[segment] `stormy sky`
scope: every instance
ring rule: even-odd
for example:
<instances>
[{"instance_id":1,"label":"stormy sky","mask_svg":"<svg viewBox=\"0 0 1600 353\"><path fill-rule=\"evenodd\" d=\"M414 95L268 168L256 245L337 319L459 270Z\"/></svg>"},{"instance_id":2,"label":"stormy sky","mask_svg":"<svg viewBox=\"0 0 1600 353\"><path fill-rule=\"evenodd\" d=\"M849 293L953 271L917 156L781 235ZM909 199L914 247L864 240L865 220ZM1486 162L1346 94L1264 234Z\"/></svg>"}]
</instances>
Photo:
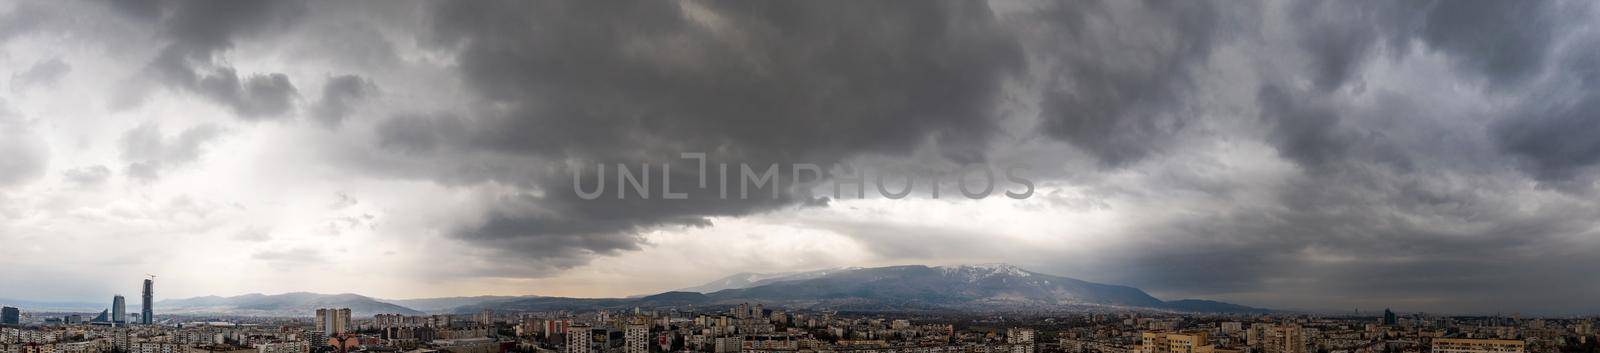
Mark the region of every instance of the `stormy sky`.
<instances>
[{"instance_id":1,"label":"stormy sky","mask_svg":"<svg viewBox=\"0 0 1600 353\"><path fill-rule=\"evenodd\" d=\"M1430 1L1252 2L1225 1L625 2L0 1L0 280L0 299L91 300L135 292L144 273L157 274L161 297L309 291L395 298L491 294L622 296L683 288L738 272L777 272L844 266L1007 262L1040 272L1140 287L1163 299L1204 298L1272 308L1480 313L1599 313L1600 231L1600 10L1591 2ZM1035 193L1023 200L1000 196L952 197L959 180L944 179L942 198L920 188L905 198L867 197L834 197L830 188L789 188L765 197L725 198L699 183L686 153L701 153L713 165L825 165L824 182L860 166L934 178L971 166L1024 166ZM608 178L596 165L673 165L669 184L688 198L580 197L573 179Z\"/></svg>"}]
</instances>

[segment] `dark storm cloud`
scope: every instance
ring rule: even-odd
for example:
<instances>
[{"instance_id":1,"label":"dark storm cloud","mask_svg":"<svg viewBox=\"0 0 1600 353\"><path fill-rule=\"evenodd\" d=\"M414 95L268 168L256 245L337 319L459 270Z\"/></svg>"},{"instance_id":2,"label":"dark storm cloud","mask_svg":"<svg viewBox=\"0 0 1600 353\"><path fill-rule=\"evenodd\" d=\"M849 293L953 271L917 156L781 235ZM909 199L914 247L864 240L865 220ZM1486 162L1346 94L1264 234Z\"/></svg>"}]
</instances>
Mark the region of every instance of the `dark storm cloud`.
<instances>
[{"instance_id":1,"label":"dark storm cloud","mask_svg":"<svg viewBox=\"0 0 1600 353\"><path fill-rule=\"evenodd\" d=\"M1442 1L1434 2L1426 15L1419 35L1431 48L1449 53L1460 66L1479 72L1497 85L1513 84L1539 72L1544 65L1545 57L1554 48L1553 41L1559 28L1566 21L1557 21L1561 4L1554 2L1526 3L1510 3L1488 0L1474 0L1462 2Z\"/></svg>"},{"instance_id":2,"label":"dark storm cloud","mask_svg":"<svg viewBox=\"0 0 1600 353\"><path fill-rule=\"evenodd\" d=\"M1523 4L1496 1L1470 0L1464 1L1375 2L1304 2L1292 4L1288 14L1305 26L1297 31L1300 47L1310 56L1312 77L1318 86L1326 89L1340 86L1369 59L1377 48L1382 47L1395 56L1407 53L1412 40L1420 41L1426 49L1445 54L1462 71L1488 80L1487 89L1507 89L1540 72L1560 33L1557 28L1572 21L1582 21L1583 5L1548 2Z\"/></svg>"},{"instance_id":3,"label":"dark storm cloud","mask_svg":"<svg viewBox=\"0 0 1600 353\"><path fill-rule=\"evenodd\" d=\"M370 98L377 93L377 87L369 80L357 75L342 75L330 78L324 83L322 98L313 109L312 116L327 127L334 128L340 126L346 117L360 101Z\"/></svg>"},{"instance_id":4,"label":"dark storm cloud","mask_svg":"<svg viewBox=\"0 0 1600 353\"><path fill-rule=\"evenodd\" d=\"M863 152L905 154L926 143L955 158L981 159L985 141L993 131L1004 81L1021 70L1021 51L982 2L883 4L840 2L751 2L747 3L591 2L570 3L456 2L439 4L434 21L435 46L460 49L456 59L466 83L486 104L504 108L461 117L402 117L380 124L377 131L383 145L403 154L493 154L530 163L543 160L551 168L528 170L465 166L483 179L521 186L529 193L497 201L483 223L460 230L457 236L477 244L533 255L534 263L565 267L585 262L587 256L637 248L639 230L662 225L704 225L710 216L748 214L809 200L804 194L736 201L615 199L581 200L571 190L573 167L592 180L595 163L657 164L675 159L673 188L704 196L689 162L677 160L678 152L706 152L713 163L830 163Z\"/></svg>"},{"instance_id":5,"label":"dark storm cloud","mask_svg":"<svg viewBox=\"0 0 1600 353\"><path fill-rule=\"evenodd\" d=\"M1165 148L1170 138L1184 128L1191 112L1187 111L1183 98L1191 86L1191 69L1206 62L1219 33L1220 10L1213 6L1221 3L1187 2L1137 2L1127 10L1113 4L1094 2L1052 3L1047 10L1033 15L1045 29L1036 43L1048 66L1041 106L1042 128L1046 134L1065 141L1096 156L1103 164L1115 166L1138 160Z\"/></svg>"},{"instance_id":6,"label":"dark storm cloud","mask_svg":"<svg viewBox=\"0 0 1600 353\"><path fill-rule=\"evenodd\" d=\"M1574 99L1563 99L1543 104L1534 103L1519 112L1521 116L1504 119L1494 125L1493 136L1506 152L1522 157L1528 172L1542 180L1559 183L1582 177L1600 160L1600 138L1596 138L1592 132L1600 128L1600 97L1592 93L1584 93L1582 97ZM1591 88L1585 92L1593 92Z\"/></svg>"},{"instance_id":7,"label":"dark storm cloud","mask_svg":"<svg viewBox=\"0 0 1600 353\"><path fill-rule=\"evenodd\" d=\"M1300 172L1271 190L1270 203L1240 202L1220 193L1214 208L1168 220L1142 223L1124 257L1096 270L1119 273L1128 283L1185 296L1229 296L1270 305L1328 305L1333 302L1370 308L1405 302L1415 310L1493 311L1512 306L1545 313L1600 312L1600 308L1579 299L1600 294L1600 287L1580 284L1551 294L1521 292L1600 268L1600 262L1573 257L1600 249L1593 237L1600 205L1594 202L1592 188L1543 188L1552 184L1594 181L1592 166L1600 160L1600 140L1581 132L1595 130L1600 106L1591 89L1593 33L1560 30L1588 20L1570 14L1593 14L1592 9L1553 3L1433 2L1345 7L1350 3L1298 3L1281 14L1304 27L1290 28L1297 52L1261 53L1286 72L1263 67L1254 98L1266 142ZM1415 80L1418 77L1369 77L1367 67L1395 64L1413 54L1439 55L1448 65L1436 86L1464 81L1463 99L1436 94L1444 86L1407 91L1365 89L1369 80ZM1149 186L1157 189L1184 184L1183 180L1160 180ZM1226 132L1212 132L1208 139L1239 138Z\"/></svg>"},{"instance_id":8,"label":"dark storm cloud","mask_svg":"<svg viewBox=\"0 0 1600 353\"><path fill-rule=\"evenodd\" d=\"M684 163L677 152L707 152L715 163L829 163L863 153L900 154L930 146L951 162L984 160L1006 102L1034 99L1010 93L1039 94L1039 133L1085 152L1106 170L1176 167L1192 141L1260 139L1298 172L1280 182L1197 180L1194 174L1164 173L1138 191L1086 181L1114 204L1197 193L1215 198L1184 216L1139 223L1125 255L1093 266L1111 279L1166 292L1246 297L1275 288L1303 295L1325 295L1320 301L1355 304L1348 293L1372 292L1397 300L1431 300L1437 307L1476 310L1506 291L1483 283L1530 285L1592 265L1567 266L1536 256L1542 251L1596 248L1578 236L1591 228L1596 205L1571 196L1528 187L1508 165L1528 165L1531 176L1562 162L1589 166L1584 95L1562 94L1553 110L1526 120L1517 112L1478 108L1461 117L1448 100L1417 92L1367 89L1370 68L1420 54L1439 55L1451 66L1442 70L1478 85L1476 94L1522 99L1511 87L1549 86L1542 74L1564 40L1549 28L1564 24L1560 6L1462 2L1372 4L1300 3L1268 9L1217 2L1047 3L1003 18L974 3L919 3L912 8L879 9L873 4L803 3L447 3L436 9L429 45L454 51L465 85L483 101L477 110L455 114L400 114L375 125L380 146L403 158L433 161L425 172L404 171L451 184L497 183L517 190L492 200L480 219L456 230L453 236L484 247L506 251L518 269L495 268L494 276L543 276L601 255L641 249L641 233L652 228L708 225L708 217L741 215L806 204L810 196L790 193L779 199L719 200L580 199L570 191L573 167L585 182L594 180L594 164ZM962 241L928 242L887 237L865 225L837 227L889 259L962 254ZM1241 86L1256 132L1217 129L1217 108L1201 87ZM1244 50L1265 65L1237 82L1215 83L1218 50ZM673 188L701 196L693 170L674 169ZM1524 296L1515 301L1548 308L1575 308L1581 304ZM1519 27L1493 22L1489 31L1459 27L1464 22L1533 19ZM1494 255L1500 270L1473 270L1463 264ZM1431 272L1428 290L1396 288ZM1285 37L1263 32L1273 20L1291 24ZM1464 288L1488 295L1451 295ZM1542 211L1521 209L1527 202L1539 203ZM1035 90L1007 90L1012 82Z\"/></svg>"},{"instance_id":9,"label":"dark storm cloud","mask_svg":"<svg viewBox=\"0 0 1600 353\"><path fill-rule=\"evenodd\" d=\"M1600 288L1586 285L1568 287L1558 295L1531 295L1518 292L1589 272L1600 263L1575 254L1600 250L1592 240L1598 213L1593 202L1577 198L1545 195L1529 210L1527 190L1515 187L1516 179L1506 175L1474 176L1445 172L1405 172L1354 161L1348 168L1296 180L1279 191L1277 205L1238 205L1201 216L1166 224L1147 225L1155 235L1130 247L1128 256L1105 270L1127 273L1130 284L1199 296L1228 295L1250 298L1249 293L1264 293L1265 305L1331 305L1335 303L1380 307L1420 299L1434 303L1409 303L1407 310L1493 311L1511 307L1548 312L1593 311L1599 309L1578 299L1600 293Z\"/></svg>"},{"instance_id":10,"label":"dark storm cloud","mask_svg":"<svg viewBox=\"0 0 1600 353\"><path fill-rule=\"evenodd\" d=\"M1341 112L1326 104L1314 100L1319 97L1293 94L1278 86L1266 86L1261 88L1257 98L1263 119L1269 122L1273 128L1270 136L1280 155L1304 166L1314 167L1333 161L1343 159L1345 151L1356 139L1340 126Z\"/></svg>"},{"instance_id":11,"label":"dark storm cloud","mask_svg":"<svg viewBox=\"0 0 1600 353\"><path fill-rule=\"evenodd\" d=\"M1392 52L1404 52L1407 41L1394 35L1404 35L1429 4L1422 2L1315 2L1307 1L1292 3L1287 15L1296 19L1296 23L1305 27L1296 32L1297 44L1309 57L1310 61L1308 69L1315 85L1321 90L1330 90L1344 86L1354 73L1383 46Z\"/></svg>"},{"instance_id":12,"label":"dark storm cloud","mask_svg":"<svg viewBox=\"0 0 1600 353\"><path fill-rule=\"evenodd\" d=\"M113 5L113 9L134 20L154 22L167 44L161 52L148 66L154 78L171 87L192 92L229 108L244 119L262 119L280 117L292 109L298 92L287 76L277 73L241 75L219 56L232 48L237 40L248 39L280 32L304 16L305 6L301 1L251 1L227 2L168 0Z\"/></svg>"},{"instance_id":13,"label":"dark storm cloud","mask_svg":"<svg viewBox=\"0 0 1600 353\"><path fill-rule=\"evenodd\" d=\"M1599 47L1592 33L1562 29L1586 21L1593 10L1583 3L1511 3L1492 1L1391 2L1375 6L1359 3L1299 3L1290 16L1309 19L1310 27L1301 32L1300 44L1312 60L1315 83L1326 91L1346 84L1350 74L1373 57L1369 53L1386 44L1392 57L1407 53L1406 44L1415 39L1429 50L1444 54L1465 77L1482 78L1482 90L1511 97L1515 109L1504 113L1487 131L1502 151L1521 158L1520 166L1533 177L1556 184L1566 184L1600 159L1600 140L1579 133L1600 124L1594 113L1600 102L1592 92L1596 85L1594 51ZM1279 148L1296 160L1316 163L1316 153L1340 150L1347 145L1367 142L1349 138L1332 138L1341 131L1331 125L1328 131L1309 125ZM1303 116L1319 121L1338 121L1338 112L1322 112L1315 115L1299 115L1284 111L1284 100L1317 101L1327 92L1308 92L1285 95L1282 87L1274 87L1271 94L1263 89L1262 108L1273 116L1288 118ZM1280 139L1296 132L1279 130ZM1566 56L1551 58L1560 51Z\"/></svg>"},{"instance_id":14,"label":"dark storm cloud","mask_svg":"<svg viewBox=\"0 0 1600 353\"><path fill-rule=\"evenodd\" d=\"M1537 310L1590 310L1580 299L1600 295L1592 283L1531 292L1598 269L1596 235L1595 166L1600 160L1600 59L1590 3L1473 1L1239 3L1222 1L996 2L939 1L889 4L849 2L444 2L425 4L424 18L375 23L402 10L374 11L372 22L349 22L289 56L344 55L328 62L360 65L325 72L361 74L329 77L302 108L300 90L285 74L240 72L229 64L228 51L247 40L268 42L315 13L299 2L110 1L111 11L157 29L159 55L142 65L158 83L226 107L244 119L273 119L301 110L324 125L370 136L377 153L361 150L351 169L484 190L481 203L448 235L486 250L495 264L469 276L544 277L602 256L645 248L642 234L656 228L707 226L712 220L796 207L823 207L829 200L798 192L745 200L722 200L698 185L698 174L678 152L705 152L713 164L814 163L824 165L865 155L905 156L930 150L939 164L990 160L998 142L1064 142L1045 163L1095 167L1050 182L1086 190L1075 208L1139 214L1105 255L1061 271L1187 296L1258 299L1266 306L1382 305L1393 300L1447 310L1493 310L1497 302ZM1014 255L981 234L903 226L807 220L809 226L847 235L888 260ZM153 123L126 132L120 144L129 177L149 179L197 160L221 131L207 124L169 136ZM689 193L689 200L617 198L613 188L594 201L572 193L573 173L592 186L602 163L614 188L617 163L654 171L672 161L672 189ZM0 151L23 157L0 160L0 186L20 185L42 174L48 157L27 120L0 115ZM44 8L29 1L0 21L0 42L37 29ZM437 91L409 92L407 65L428 66L443 61L460 77L424 83ZM377 81L402 106L369 120ZM304 260L279 249L257 251L254 258L287 264ZM96 169L64 171L67 180L96 180ZM1038 121L1015 132L1007 119ZM336 13L342 5L313 5Z\"/></svg>"},{"instance_id":15,"label":"dark storm cloud","mask_svg":"<svg viewBox=\"0 0 1600 353\"><path fill-rule=\"evenodd\" d=\"M1559 74L1554 75L1549 86L1530 89L1530 94L1512 112L1492 126L1491 133L1503 150L1522 159L1522 164L1529 173L1544 181L1559 184L1575 184L1594 179L1587 177L1594 165L1600 162L1600 138L1583 132L1600 128L1600 86L1600 57L1594 54L1600 50L1600 36L1592 35L1566 44L1560 57L1551 64Z\"/></svg>"}]
</instances>

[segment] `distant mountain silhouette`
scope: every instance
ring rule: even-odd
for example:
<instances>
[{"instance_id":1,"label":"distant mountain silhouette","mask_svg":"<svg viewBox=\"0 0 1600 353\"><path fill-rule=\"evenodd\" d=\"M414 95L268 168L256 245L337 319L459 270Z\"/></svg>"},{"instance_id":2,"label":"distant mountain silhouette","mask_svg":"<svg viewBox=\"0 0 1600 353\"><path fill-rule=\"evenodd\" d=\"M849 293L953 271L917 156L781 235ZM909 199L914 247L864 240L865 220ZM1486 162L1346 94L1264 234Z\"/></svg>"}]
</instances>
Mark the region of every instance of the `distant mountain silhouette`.
<instances>
[{"instance_id":1,"label":"distant mountain silhouette","mask_svg":"<svg viewBox=\"0 0 1600 353\"><path fill-rule=\"evenodd\" d=\"M379 314L425 315L423 312L402 306L355 294L323 294L299 292L274 295L267 295L255 293L230 297L209 296L181 299L172 299L159 301L154 305L158 314L217 314L251 316L312 316L318 308L350 308L354 317L368 317Z\"/></svg>"},{"instance_id":2,"label":"distant mountain silhouette","mask_svg":"<svg viewBox=\"0 0 1600 353\"><path fill-rule=\"evenodd\" d=\"M109 295L104 302L61 302L39 301L4 298L0 298L0 305L16 307L27 310L42 311L83 312L97 312L111 307L112 301ZM129 305L128 309L132 310L138 305Z\"/></svg>"},{"instance_id":3,"label":"distant mountain silhouette","mask_svg":"<svg viewBox=\"0 0 1600 353\"><path fill-rule=\"evenodd\" d=\"M1066 277L1037 273L1006 264L984 264L934 267L917 265L870 268L855 268L780 274L739 274L684 290L641 297L608 299L544 297L489 302L457 308L457 312L469 312L484 309L542 311L547 310L586 310L642 307L727 305L742 302L767 303L803 307L871 311L878 310L938 310L985 311L1027 309L1122 308L1195 312L1262 312L1267 310L1240 305L1204 300L1183 300L1165 302L1133 287L1095 283ZM697 291L725 288L707 293Z\"/></svg>"},{"instance_id":4,"label":"distant mountain silhouette","mask_svg":"<svg viewBox=\"0 0 1600 353\"><path fill-rule=\"evenodd\" d=\"M470 297L452 297L405 299L378 299L384 302L390 303L429 313L447 313L458 307L479 305L490 302L535 298L539 296L472 296Z\"/></svg>"},{"instance_id":5,"label":"distant mountain silhouette","mask_svg":"<svg viewBox=\"0 0 1600 353\"><path fill-rule=\"evenodd\" d=\"M1196 312L1212 312L1235 313L1264 313L1272 311L1264 309L1228 303L1208 300L1188 299L1181 300L1171 301L1166 303L1168 308L1179 311Z\"/></svg>"},{"instance_id":6,"label":"distant mountain silhouette","mask_svg":"<svg viewBox=\"0 0 1600 353\"><path fill-rule=\"evenodd\" d=\"M862 269L858 267L850 267L848 268L836 268L812 271L798 272L766 273L740 273L709 282L698 286L674 290L680 292L687 292L710 293L730 289L741 289L784 281L818 278L833 273Z\"/></svg>"}]
</instances>

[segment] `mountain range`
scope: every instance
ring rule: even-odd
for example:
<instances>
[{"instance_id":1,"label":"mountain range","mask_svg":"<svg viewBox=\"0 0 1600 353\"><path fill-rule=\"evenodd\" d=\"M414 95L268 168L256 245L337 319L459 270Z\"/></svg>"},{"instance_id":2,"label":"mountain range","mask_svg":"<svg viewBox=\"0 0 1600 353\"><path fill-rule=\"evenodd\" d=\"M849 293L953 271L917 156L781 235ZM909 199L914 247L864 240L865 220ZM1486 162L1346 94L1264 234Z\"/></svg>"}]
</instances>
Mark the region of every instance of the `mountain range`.
<instances>
[{"instance_id":1,"label":"mountain range","mask_svg":"<svg viewBox=\"0 0 1600 353\"><path fill-rule=\"evenodd\" d=\"M230 297L208 296L183 299L172 299L155 302L158 313L169 314L220 314L250 316L312 316L318 308L350 308L354 317L368 317L378 314L424 315L427 313L406 307L355 294L321 294L301 292L267 295L255 293Z\"/></svg>"},{"instance_id":2,"label":"mountain range","mask_svg":"<svg viewBox=\"0 0 1600 353\"><path fill-rule=\"evenodd\" d=\"M469 297L451 297L408 299L379 299L382 301L429 313L436 313L449 312L453 309L460 307L520 299L535 298L539 296L471 296Z\"/></svg>"},{"instance_id":3,"label":"mountain range","mask_svg":"<svg viewBox=\"0 0 1600 353\"><path fill-rule=\"evenodd\" d=\"M56 302L0 298L0 305L15 307L31 310L39 311L62 312L97 312L110 306L111 298L107 297L105 302L101 303L83 302ZM129 303L128 309L137 311L137 307L136 303Z\"/></svg>"},{"instance_id":4,"label":"mountain range","mask_svg":"<svg viewBox=\"0 0 1600 353\"><path fill-rule=\"evenodd\" d=\"M1208 300L1190 299L1162 301L1135 287L1097 283L1030 271L1007 264L928 266L915 265L868 268L851 267L788 273L740 273L693 287L651 295L623 298L578 298L531 296L484 296L408 299L378 299L355 294L321 294L300 292L271 295L249 294L229 297L209 296L157 301L158 314L195 314L255 316L312 316L317 308L350 308L354 317L369 317L376 314L424 315L428 313L474 313L486 309L501 311L529 311L621 309L660 307L714 307L748 302L799 308L863 311L948 311L979 312L1025 310L1030 311L1116 309L1230 313L1267 312L1258 308ZM88 312L98 311L110 304L11 301L28 309L68 308Z\"/></svg>"},{"instance_id":5,"label":"mountain range","mask_svg":"<svg viewBox=\"0 0 1600 353\"><path fill-rule=\"evenodd\" d=\"M1130 309L1200 312L1264 312L1268 310L1228 303L1193 299L1162 301L1137 288L1089 282L1071 278L1032 272L1006 263L934 267L917 265L868 268L845 268L805 272L768 274L742 273L683 290L640 297L610 299L541 297L506 300L457 307L454 312L467 313L484 309L529 311L623 309L635 307L677 307L730 305L747 302L805 308L865 311L930 310L972 311Z\"/></svg>"},{"instance_id":6,"label":"mountain range","mask_svg":"<svg viewBox=\"0 0 1600 353\"><path fill-rule=\"evenodd\" d=\"M765 273L739 273L697 286L678 289L674 291L685 292L710 293L728 289L741 289L785 281L802 280L822 277L832 273L857 270L861 267L849 267L847 268L833 268L820 270L799 272Z\"/></svg>"}]
</instances>

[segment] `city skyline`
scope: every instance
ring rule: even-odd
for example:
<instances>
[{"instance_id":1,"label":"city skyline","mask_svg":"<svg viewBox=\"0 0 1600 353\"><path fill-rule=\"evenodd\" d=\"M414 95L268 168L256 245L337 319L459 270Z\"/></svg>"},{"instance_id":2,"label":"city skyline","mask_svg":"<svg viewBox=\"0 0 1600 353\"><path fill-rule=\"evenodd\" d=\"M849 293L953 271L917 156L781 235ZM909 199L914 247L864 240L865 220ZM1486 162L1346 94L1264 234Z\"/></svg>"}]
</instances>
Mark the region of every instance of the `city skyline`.
<instances>
[{"instance_id":1,"label":"city skyline","mask_svg":"<svg viewBox=\"0 0 1600 353\"><path fill-rule=\"evenodd\" d=\"M363 296L358 293L320 293L296 291L279 293L247 293L240 295L211 295L187 298L166 298L152 306L146 294L137 324L150 325L153 321L152 309L165 303L170 316L283 316L283 310L240 314L219 306L217 299L237 299L255 296L267 298L296 295L309 295L316 297L355 295L397 308L422 313L406 306L414 302L421 303L437 301L467 303L479 303L471 299L496 300L519 298L562 298L535 294L507 295L477 295L442 297L387 298ZM706 283L655 293L642 293L625 297L580 297L572 299L597 299L620 300L687 292L710 294L729 289L744 289L827 277L831 274L846 274L854 271L890 269L925 266L912 265L875 268L848 267L783 273L740 273ZM1088 307L1075 309L1068 305L1057 310L1066 312L1079 311L1183 312L1193 310L1200 314L1213 309L1235 314L1326 315L1376 315L1385 325L1395 325L1397 312L1391 307L1381 307L1381 315L1373 308L1269 308L1248 306L1229 308L1207 304L1197 307L1182 306L1170 307L1115 304L1102 308ZM983 271L985 276L1016 276L1008 280L1022 280L1034 275L1045 275L1065 281L1080 281L1035 272L1004 263L926 267L944 271ZM1477 315L1499 316L1504 315L1559 318L1591 316L1597 313L1495 311L1491 312L1433 312L1401 308L1398 314L1416 315L1420 314L1472 316ZM0 304L21 306L28 309L49 312L93 312L84 310L95 305L82 303L39 301L11 302L17 298L0 298ZM1024 308L997 303L947 309L952 313L1002 313ZM106 311L113 314L106 322L135 324L125 319L123 296L118 294ZM345 308L342 316L324 315L324 309L319 308L314 311L317 325L331 325L339 316L348 323L351 309ZM431 304L425 308L427 312L448 313L459 308L448 306L435 307ZM1215 301L1205 298L1164 298L1169 304L1189 300ZM198 308L186 303L197 300L208 304ZM290 309L304 312L299 316L308 316L313 313L307 308ZM364 312L363 315L395 313L378 308L379 312ZM781 300L770 302L777 306L787 306ZM152 279L145 280L148 295ZM1073 296L1083 299L1081 292ZM1232 305L1240 303L1217 303L1223 305ZM247 306L260 305L247 302ZM741 299L760 301L764 299Z\"/></svg>"},{"instance_id":2,"label":"city skyline","mask_svg":"<svg viewBox=\"0 0 1600 353\"><path fill-rule=\"evenodd\" d=\"M484 295L622 298L695 286L740 273L786 273L838 268L1005 263L1046 275L1137 288L1160 300L1197 299L1289 310L1600 314L1600 256L1600 61L1600 4L1582 2L1425 1L1388 3L1183 1L676 2L188 1L0 0L0 299L104 303L111 295L141 296L134 304L162 316L161 300L256 293L353 293L376 298L431 298Z\"/></svg>"}]
</instances>

